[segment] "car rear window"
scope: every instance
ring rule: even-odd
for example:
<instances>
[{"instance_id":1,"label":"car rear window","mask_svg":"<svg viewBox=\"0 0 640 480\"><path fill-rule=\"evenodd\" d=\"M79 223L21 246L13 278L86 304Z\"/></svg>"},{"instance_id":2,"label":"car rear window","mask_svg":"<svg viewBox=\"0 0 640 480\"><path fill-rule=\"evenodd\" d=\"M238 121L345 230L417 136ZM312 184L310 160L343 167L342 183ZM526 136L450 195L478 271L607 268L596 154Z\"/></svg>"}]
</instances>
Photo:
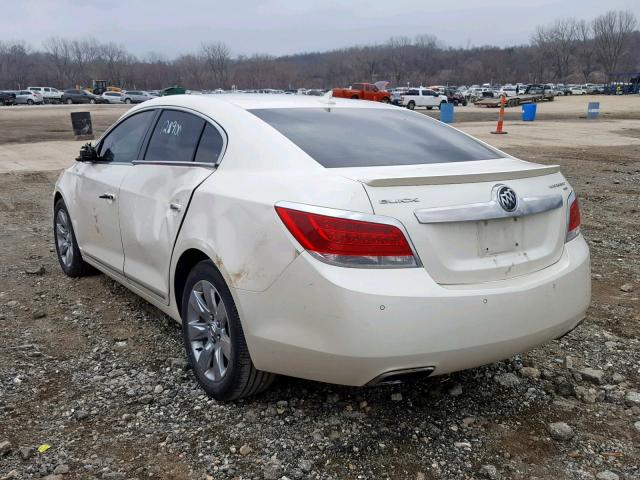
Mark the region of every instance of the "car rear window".
<instances>
[{"instance_id":1,"label":"car rear window","mask_svg":"<svg viewBox=\"0 0 640 480\"><path fill-rule=\"evenodd\" d=\"M278 109L257 109L249 111L273 127L326 168L359 167L428 164L484 160L502 157L500 153L454 129L424 115L400 109L364 108L282 108Z\"/></svg>"}]
</instances>

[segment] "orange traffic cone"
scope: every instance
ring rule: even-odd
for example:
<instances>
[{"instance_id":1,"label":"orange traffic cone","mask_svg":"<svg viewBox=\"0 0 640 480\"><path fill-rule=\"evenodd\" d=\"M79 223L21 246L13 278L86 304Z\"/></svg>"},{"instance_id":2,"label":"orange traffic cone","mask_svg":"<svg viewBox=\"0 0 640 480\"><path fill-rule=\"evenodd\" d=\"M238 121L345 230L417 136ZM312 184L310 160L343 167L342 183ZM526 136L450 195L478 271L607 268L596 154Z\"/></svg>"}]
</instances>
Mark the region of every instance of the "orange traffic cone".
<instances>
[{"instance_id":1,"label":"orange traffic cone","mask_svg":"<svg viewBox=\"0 0 640 480\"><path fill-rule=\"evenodd\" d=\"M506 102L506 95L503 94L501 97L499 115L499 117L496 130L489 133L496 134L506 134L509 132L503 131L503 126L504 110Z\"/></svg>"}]
</instances>

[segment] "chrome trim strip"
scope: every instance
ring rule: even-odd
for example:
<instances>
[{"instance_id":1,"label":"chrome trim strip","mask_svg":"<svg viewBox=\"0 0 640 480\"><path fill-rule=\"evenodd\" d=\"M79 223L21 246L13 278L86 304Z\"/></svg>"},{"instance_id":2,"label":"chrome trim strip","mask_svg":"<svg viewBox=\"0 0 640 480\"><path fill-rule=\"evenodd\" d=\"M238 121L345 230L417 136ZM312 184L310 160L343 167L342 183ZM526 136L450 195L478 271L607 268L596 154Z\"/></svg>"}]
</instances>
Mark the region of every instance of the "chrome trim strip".
<instances>
[{"instance_id":1,"label":"chrome trim strip","mask_svg":"<svg viewBox=\"0 0 640 480\"><path fill-rule=\"evenodd\" d=\"M410 246L416 262L414 266L373 266L361 265L355 266L339 265L348 268L376 268L380 269L389 268L419 268L423 267L421 260L405 226L397 219L390 217L338 209L310 205L287 201L277 201L275 206L332 217L390 225L394 226L401 230ZM319 255L309 252L315 259L331 265L336 265Z\"/></svg>"},{"instance_id":2,"label":"chrome trim strip","mask_svg":"<svg viewBox=\"0 0 640 480\"><path fill-rule=\"evenodd\" d=\"M494 189L493 197L491 201L482 203L423 209L416 210L414 213L419 223L424 224L458 222L476 221L515 217L521 217L549 211L562 207L563 203L563 198L561 194L547 196L527 197L518 197L518 203L517 208L513 211L509 212L503 209L499 204L495 196L496 189Z\"/></svg>"},{"instance_id":3,"label":"chrome trim strip","mask_svg":"<svg viewBox=\"0 0 640 480\"><path fill-rule=\"evenodd\" d=\"M101 270L106 270L112 274L132 284L136 287L141 289L149 294L149 293L161 300L166 301L167 297L155 289L145 284L135 280L127 276L122 272L115 269L97 258L86 252L82 251L82 255L88 262L93 264L93 266Z\"/></svg>"},{"instance_id":4,"label":"chrome trim strip","mask_svg":"<svg viewBox=\"0 0 640 480\"><path fill-rule=\"evenodd\" d=\"M167 300L167 296L156 289L139 280L136 280L129 276L128 277L125 272L125 278L131 283L144 290L165 301Z\"/></svg>"},{"instance_id":5,"label":"chrome trim strip","mask_svg":"<svg viewBox=\"0 0 640 480\"><path fill-rule=\"evenodd\" d=\"M154 165L177 166L184 166L188 167L191 166L207 168L214 170L217 168L218 164L216 163L197 162L183 161L153 161L139 160L135 160L131 163L134 165Z\"/></svg>"},{"instance_id":6,"label":"chrome trim strip","mask_svg":"<svg viewBox=\"0 0 640 480\"><path fill-rule=\"evenodd\" d=\"M486 172L470 174L457 174L407 177L390 177L386 178L366 177L359 178L360 181L371 187L411 186L422 185L441 185L482 182L497 181L506 181L548 175L561 171L558 165L534 168L526 170L520 170L505 172Z\"/></svg>"}]
</instances>

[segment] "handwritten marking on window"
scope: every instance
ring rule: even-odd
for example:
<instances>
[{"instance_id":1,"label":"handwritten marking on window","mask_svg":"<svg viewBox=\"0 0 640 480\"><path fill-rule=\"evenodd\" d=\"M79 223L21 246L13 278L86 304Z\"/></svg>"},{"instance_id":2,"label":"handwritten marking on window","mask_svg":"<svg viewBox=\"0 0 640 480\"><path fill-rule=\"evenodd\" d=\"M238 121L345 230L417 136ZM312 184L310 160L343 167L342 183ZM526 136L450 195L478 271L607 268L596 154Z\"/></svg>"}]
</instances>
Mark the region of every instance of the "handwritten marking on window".
<instances>
[{"instance_id":1,"label":"handwritten marking on window","mask_svg":"<svg viewBox=\"0 0 640 480\"><path fill-rule=\"evenodd\" d=\"M181 134L182 126L178 121L172 121L166 120L164 124L164 126L161 131L161 133L168 135L178 136Z\"/></svg>"}]
</instances>

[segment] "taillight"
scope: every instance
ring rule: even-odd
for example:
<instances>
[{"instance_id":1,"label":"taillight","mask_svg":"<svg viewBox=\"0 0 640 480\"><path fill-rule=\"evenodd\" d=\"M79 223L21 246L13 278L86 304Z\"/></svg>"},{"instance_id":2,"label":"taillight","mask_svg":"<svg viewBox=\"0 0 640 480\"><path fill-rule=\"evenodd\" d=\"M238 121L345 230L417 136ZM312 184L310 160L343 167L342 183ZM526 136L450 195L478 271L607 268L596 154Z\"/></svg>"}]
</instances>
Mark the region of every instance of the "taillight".
<instances>
[{"instance_id":1,"label":"taillight","mask_svg":"<svg viewBox=\"0 0 640 480\"><path fill-rule=\"evenodd\" d=\"M567 242L575 238L580 232L580 226L581 222L579 205L578 200L574 192L573 192L568 196L569 215L568 213L566 242Z\"/></svg>"},{"instance_id":2,"label":"taillight","mask_svg":"<svg viewBox=\"0 0 640 480\"><path fill-rule=\"evenodd\" d=\"M339 211L334 214L330 209L314 209L322 212L300 210L281 206L275 206L277 213L284 224L301 246L317 258L331 264L350 267L417 267L418 262L404 232L393 221L375 216Z\"/></svg>"}]
</instances>

